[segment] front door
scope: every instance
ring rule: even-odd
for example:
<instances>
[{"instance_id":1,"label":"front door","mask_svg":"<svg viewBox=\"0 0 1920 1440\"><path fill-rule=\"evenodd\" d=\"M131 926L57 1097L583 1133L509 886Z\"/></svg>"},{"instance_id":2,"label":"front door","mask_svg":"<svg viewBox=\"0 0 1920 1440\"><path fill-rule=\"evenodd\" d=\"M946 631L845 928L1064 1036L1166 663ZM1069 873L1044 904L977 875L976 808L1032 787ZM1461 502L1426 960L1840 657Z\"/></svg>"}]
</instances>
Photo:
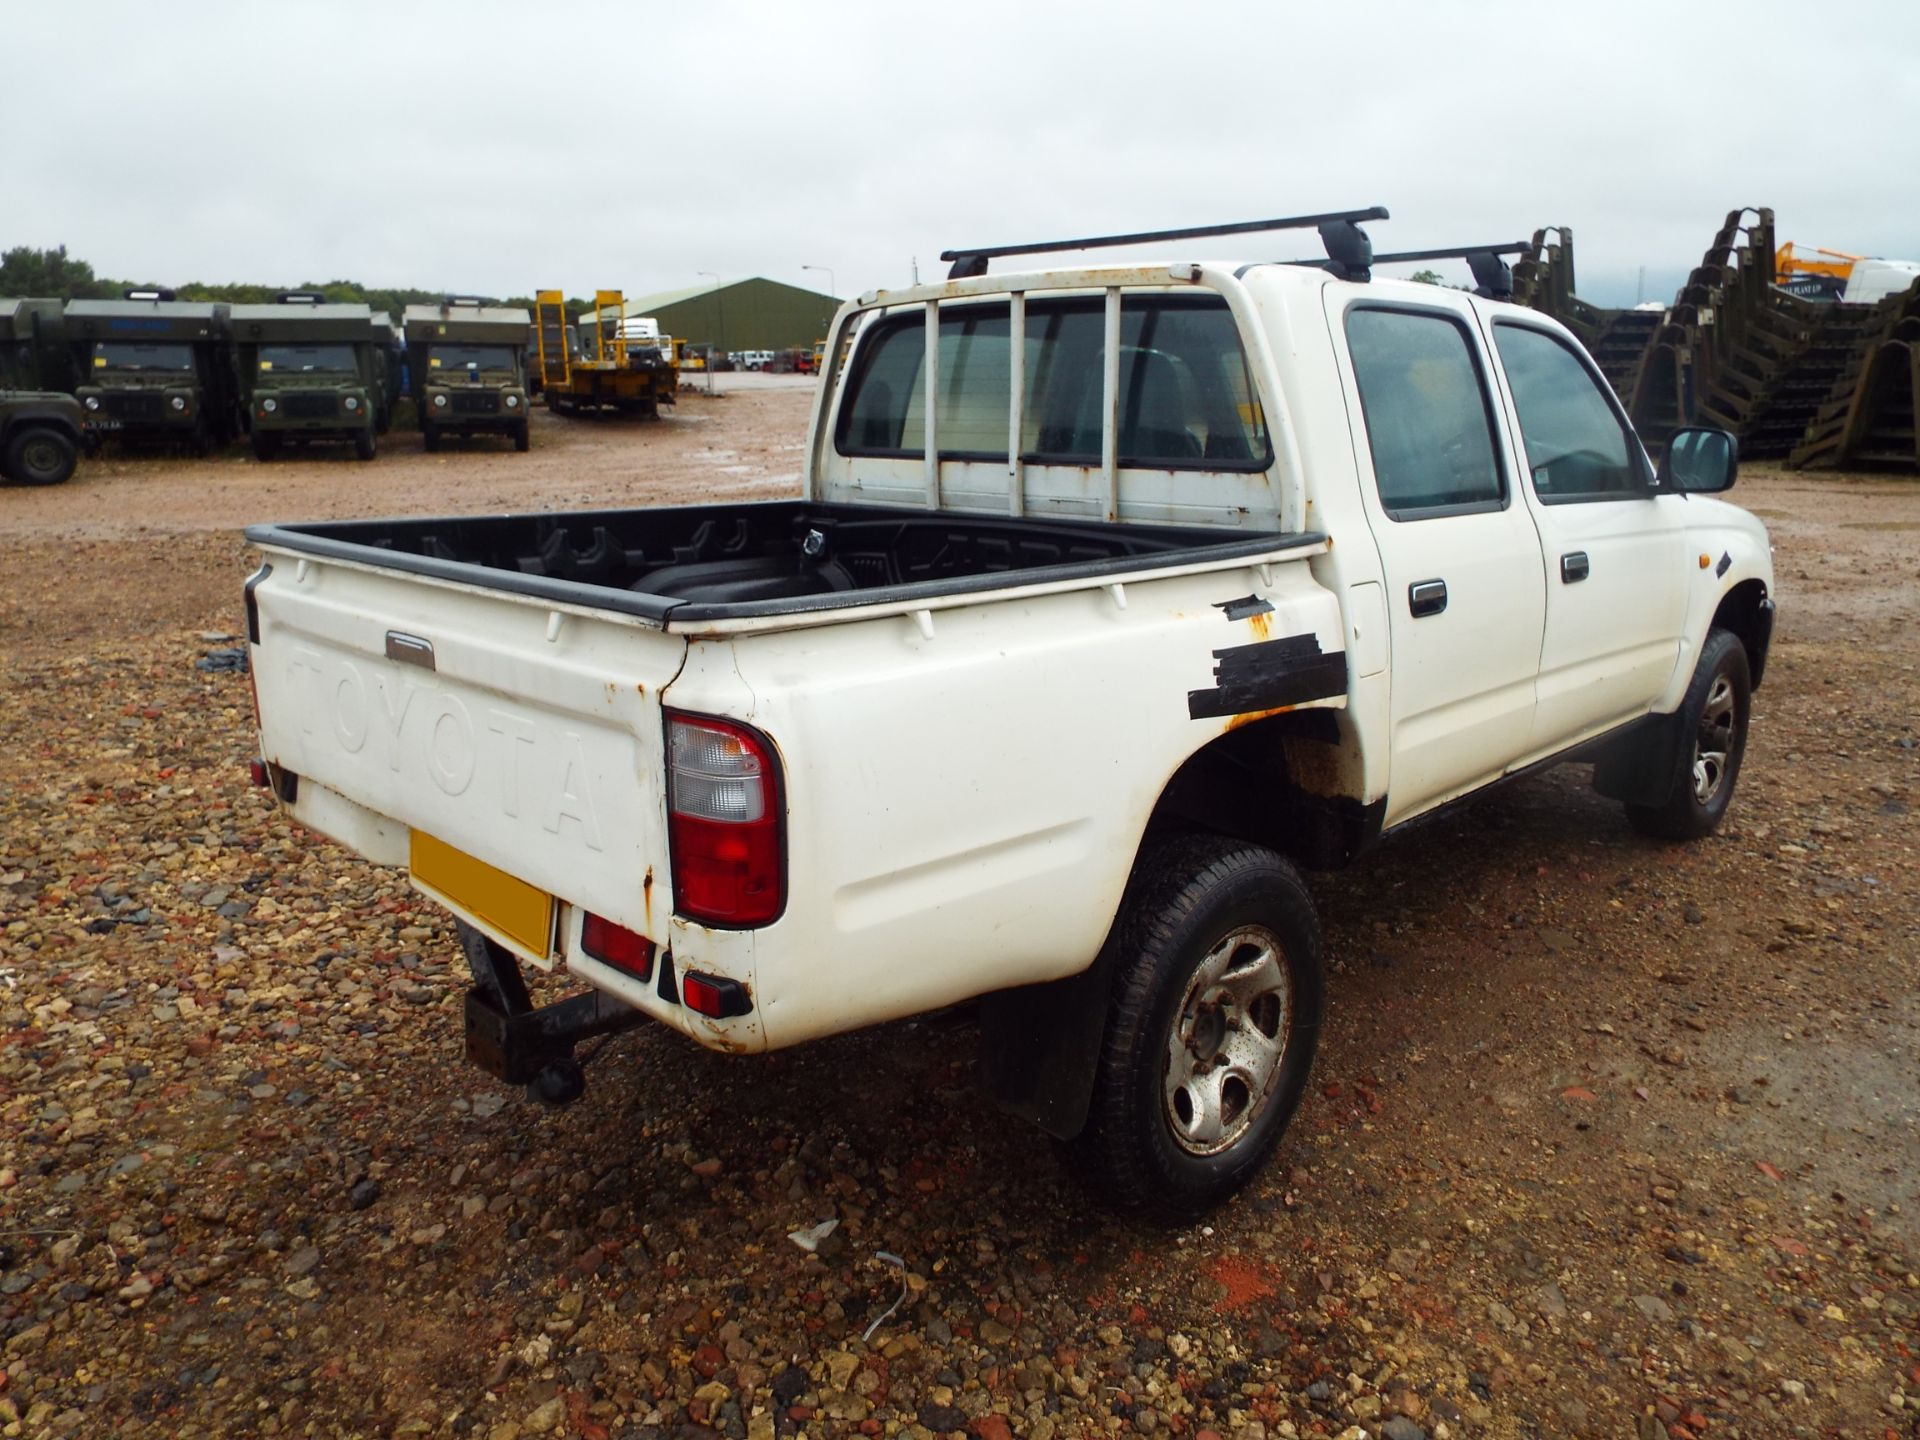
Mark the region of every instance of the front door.
<instances>
[{"instance_id":1,"label":"front door","mask_svg":"<svg viewBox=\"0 0 1920 1440\"><path fill-rule=\"evenodd\" d=\"M1489 381L1491 367L1469 301L1442 291L1422 304L1381 303L1338 287L1328 287L1329 321L1346 361L1342 368L1366 512L1383 566L1391 618L1391 740L1387 824L1397 822L1498 776L1529 747L1546 602L1540 541L1531 513L1520 496Z\"/></svg>"},{"instance_id":2,"label":"front door","mask_svg":"<svg viewBox=\"0 0 1920 1440\"><path fill-rule=\"evenodd\" d=\"M1522 318L1502 317L1491 326L1528 480L1524 488L1544 545L1547 601L1532 747L1537 753L1561 749L1641 715L1667 687L1678 660L1687 602L1688 565L1681 496L1656 494L1645 456L1610 390L1585 357L1565 339Z\"/></svg>"}]
</instances>

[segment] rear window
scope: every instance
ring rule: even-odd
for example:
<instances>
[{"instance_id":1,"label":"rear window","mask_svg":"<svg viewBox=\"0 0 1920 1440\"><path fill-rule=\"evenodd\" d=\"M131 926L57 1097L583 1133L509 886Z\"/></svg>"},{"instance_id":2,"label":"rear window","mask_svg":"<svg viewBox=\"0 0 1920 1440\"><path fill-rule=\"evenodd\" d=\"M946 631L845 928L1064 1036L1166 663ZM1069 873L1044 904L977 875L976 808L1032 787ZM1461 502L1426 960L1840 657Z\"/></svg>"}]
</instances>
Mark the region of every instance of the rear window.
<instances>
[{"instance_id":1,"label":"rear window","mask_svg":"<svg viewBox=\"0 0 1920 1440\"><path fill-rule=\"evenodd\" d=\"M1126 296L1121 307L1118 458L1122 468L1260 470L1272 463L1270 438L1233 319L1224 301L1194 297ZM1102 459L1104 304L1099 298L1028 301L1026 312L1021 457L1032 464L1099 465ZM1011 370L1009 307L1003 303L942 306L939 325L937 436L942 459L995 460L1008 455ZM862 343L837 426L836 449L844 455L923 458L926 344L923 310L882 319Z\"/></svg>"}]
</instances>

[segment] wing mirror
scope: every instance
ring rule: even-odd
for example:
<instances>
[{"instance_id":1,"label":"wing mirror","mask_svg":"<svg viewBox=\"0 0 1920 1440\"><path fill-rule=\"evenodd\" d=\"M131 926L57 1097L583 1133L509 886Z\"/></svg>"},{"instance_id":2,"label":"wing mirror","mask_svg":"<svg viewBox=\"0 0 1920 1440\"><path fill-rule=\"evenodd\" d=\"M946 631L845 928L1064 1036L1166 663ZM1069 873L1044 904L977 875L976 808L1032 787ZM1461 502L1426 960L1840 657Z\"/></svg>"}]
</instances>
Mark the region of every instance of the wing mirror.
<instances>
[{"instance_id":1,"label":"wing mirror","mask_svg":"<svg viewBox=\"0 0 1920 1440\"><path fill-rule=\"evenodd\" d=\"M1677 494L1706 494L1725 492L1735 483L1738 461L1738 442L1734 435L1722 429L1702 427L1687 427L1674 432L1663 452L1658 471L1658 487Z\"/></svg>"}]
</instances>

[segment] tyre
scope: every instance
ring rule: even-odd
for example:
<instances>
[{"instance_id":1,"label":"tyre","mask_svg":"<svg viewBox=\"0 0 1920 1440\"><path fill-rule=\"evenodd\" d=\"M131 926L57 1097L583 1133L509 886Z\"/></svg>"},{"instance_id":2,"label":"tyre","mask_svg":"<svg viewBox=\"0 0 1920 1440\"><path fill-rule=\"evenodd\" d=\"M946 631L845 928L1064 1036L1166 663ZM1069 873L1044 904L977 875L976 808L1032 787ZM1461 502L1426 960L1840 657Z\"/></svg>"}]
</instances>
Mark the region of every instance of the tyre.
<instances>
[{"instance_id":1,"label":"tyre","mask_svg":"<svg viewBox=\"0 0 1920 1440\"><path fill-rule=\"evenodd\" d=\"M423 422L422 428L423 442L424 449L430 453L437 452L440 447L440 433L438 428L430 422Z\"/></svg>"},{"instance_id":2,"label":"tyre","mask_svg":"<svg viewBox=\"0 0 1920 1440\"><path fill-rule=\"evenodd\" d=\"M374 433L370 430L356 432L353 437L354 450L358 459L364 462L373 460L377 452L377 442Z\"/></svg>"},{"instance_id":3,"label":"tyre","mask_svg":"<svg viewBox=\"0 0 1920 1440\"><path fill-rule=\"evenodd\" d=\"M1075 1167L1110 1206L1166 1224L1192 1221L1219 1204L1252 1178L1276 1146L1305 1092L1325 1004L1321 936L1310 898L1291 863L1268 849L1220 837L1187 835L1149 843L1137 864L1102 962L1112 965L1113 994L1086 1127L1068 1148Z\"/></svg>"},{"instance_id":4,"label":"tyre","mask_svg":"<svg viewBox=\"0 0 1920 1440\"><path fill-rule=\"evenodd\" d=\"M277 433L260 431L256 429L251 434L251 447L257 459L262 462L271 462L280 451L281 438Z\"/></svg>"},{"instance_id":5,"label":"tyre","mask_svg":"<svg viewBox=\"0 0 1920 1440\"><path fill-rule=\"evenodd\" d=\"M516 451L525 453L530 450L530 436L529 423L525 420L521 420L516 425L513 431L513 440Z\"/></svg>"},{"instance_id":6,"label":"tyre","mask_svg":"<svg viewBox=\"0 0 1920 1440\"><path fill-rule=\"evenodd\" d=\"M31 424L18 429L6 442L3 469L8 476L24 484L46 486L62 483L70 477L77 465L78 453L74 440L63 431Z\"/></svg>"},{"instance_id":7,"label":"tyre","mask_svg":"<svg viewBox=\"0 0 1920 1440\"><path fill-rule=\"evenodd\" d=\"M1637 831L1656 838L1680 841L1699 839L1718 827L1730 804L1744 753L1751 712L1751 682L1747 655L1740 639L1725 629L1711 629L1680 710L1685 738L1679 750L1667 800L1655 806L1626 804L1627 817Z\"/></svg>"}]
</instances>

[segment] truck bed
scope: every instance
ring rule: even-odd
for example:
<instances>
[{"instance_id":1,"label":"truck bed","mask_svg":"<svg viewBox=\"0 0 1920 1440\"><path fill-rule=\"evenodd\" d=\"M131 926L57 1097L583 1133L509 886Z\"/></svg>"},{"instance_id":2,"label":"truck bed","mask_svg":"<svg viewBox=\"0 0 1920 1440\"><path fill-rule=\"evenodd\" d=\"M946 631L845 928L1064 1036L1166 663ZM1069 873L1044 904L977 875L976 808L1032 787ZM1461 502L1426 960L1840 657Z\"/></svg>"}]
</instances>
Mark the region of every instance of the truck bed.
<instances>
[{"instance_id":1,"label":"truck bed","mask_svg":"<svg viewBox=\"0 0 1920 1440\"><path fill-rule=\"evenodd\" d=\"M1013 584L1092 579L1152 568L1248 558L1323 544L1324 535L969 515L926 510L795 500L519 515L393 519L253 526L246 538L260 545L611 611L662 623L746 619L1000 589Z\"/></svg>"}]
</instances>

